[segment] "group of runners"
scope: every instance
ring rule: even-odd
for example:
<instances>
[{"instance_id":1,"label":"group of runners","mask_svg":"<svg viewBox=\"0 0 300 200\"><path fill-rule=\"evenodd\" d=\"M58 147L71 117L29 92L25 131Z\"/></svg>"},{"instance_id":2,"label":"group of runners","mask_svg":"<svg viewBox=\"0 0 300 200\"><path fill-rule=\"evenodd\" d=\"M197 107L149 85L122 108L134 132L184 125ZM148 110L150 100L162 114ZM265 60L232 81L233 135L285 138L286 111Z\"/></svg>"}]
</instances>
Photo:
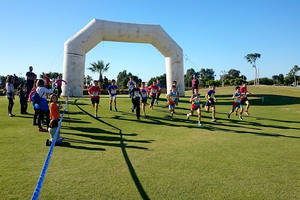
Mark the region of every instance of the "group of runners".
<instances>
[{"instance_id":1,"label":"group of runners","mask_svg":"<svg viewBox=\"0 0 300 200\"><path fill-rule=\"evenodd\" d=\"M63 81L66 85L68 83L59 77L49 88L50 82L45 79L37 79L35 74L32 71L32 67L30 67L27 75L27 84L20 85L19 90L21 109L21 114L27 114L27 101L31 102L34 110L33 125L37 125L40 132L49 132L51 138L47 140L46 145L51 145L55 133L58 126L60 115L59 109L61 108L61 103L58 102L61 92L61 88ZM154 109L154 104L158 104L160 95L162 91L162 86L159 80L154 80L150 86L146 86L146 82L136 83L131 77L127 83L129 96L131 99L132 105L130 109L133 113L135 110L137 119L140 120L141 110L141 103L144 117L146 117L146 107L149 98L149 107L150 111ZM237 86L233 95L233 102L232 109L227 113L227 117L230 118L232 113L238 115L240 120L243 120L242 116L244 111L243 105L246 104L245 114L249 115L248 110L250 105L247 96L250 94L247 89L247 84L245 81L241 87ZM198 117L198 126L202 126L201 117L201 104L199 90L197 84L197 80L193 80L193 93L190 99L191 106L190 111L186 116L187 121L197 111ZM179 92L176 81L172 81L171 90L167 92L166 97L171 119L172 119L175 112L175 109L179 102ZM208 91L205 95L205 102L202 106L206 112L212 111L212 121L216 122L215 114L216 112L215 104L217 100L215 96L215 86L211 85ZM100 100L100 94L101 90L98 81L95 80L93 85L88 90L95 113L94 117L98 117L98 108ZM4 91L8 100L9 100L8 109L9 116L13 118L12 109L14 98L14 82L12 76L8 76L6 80L6 87ZM109 110L112 111L114 105L114 111L117 112L117 101L118 87L115 80L113 79L107 89L109 96ZM57 143L62 142L62 138L58 137ZM43 125L46 125L47 129L43 129ZM48 101L48 97L50 97L50 105Z\"/></svg>"},{"instance_id":2,"label":"group of runners","mask_svg":"<svg viewBox=\"0 0 300 200\"><path fill-rule=\"evenodd\" d=\"M153 110L154 104L158 104L159 99L161 92L162 86L159 80L154 80L150 86L146 86L146 82L141 82L141 84L134 82L131 77L127 83L129 96L131 99L132 104L131 109L132 112L136 111L136 116L139 121L140 119L141 111L140 107L141 103L144 116L146 118L146 107L148 99L150 100L149 107L150 110ZM248 110L250 105L249 101L247 97L250 94L247 89L247 83L243 82L242 86L236 86L235 91L232 97L233 99L233 103L232 108L229 113L226 114L229 119L233 112L237 115L239 110L239 119L243 121L243 104L246 104L246 115L249 115ZM192 95L190 98L191 107L190 112L185 116L188 121L192 115L193 117L195 110L198 115L198 126L202 126L201 119L201 104L199 91L198 87L194 87L197 82L193 85ZM205 101L202 105L206 112L212 111L212 122L216 122L216 111L215 104L217 100L215 96L215 86L211 84L208 91L205 95ZM175 112L175 108L179 102L179 92L176 81L173 81L172 84L171 89L166 96L167 102L169 109L171 120ZM94 85L89 88L88 92L90 96L93 107L95 111L95 117L98 117L98 109L100 98L100 88L98 83L95 79ZM108 92L110 100L109 103L109 110L112 110L112 105L114 102L114 109L117 113L117 99L118 87L115 80L111 80L111 85L108 86Z\"/></svg>"}]
</instances>

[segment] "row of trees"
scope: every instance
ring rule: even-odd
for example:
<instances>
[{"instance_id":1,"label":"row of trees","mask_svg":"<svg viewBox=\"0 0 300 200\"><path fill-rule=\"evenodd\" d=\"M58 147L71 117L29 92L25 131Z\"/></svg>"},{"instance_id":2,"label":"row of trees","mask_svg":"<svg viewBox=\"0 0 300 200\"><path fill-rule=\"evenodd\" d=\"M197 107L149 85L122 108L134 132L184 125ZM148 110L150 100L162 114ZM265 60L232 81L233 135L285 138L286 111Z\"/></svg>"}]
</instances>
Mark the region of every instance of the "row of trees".
<instances>
[{"instance_id":1,"label":"row of trees","mask_svg":"<svg viewBox=\"0 0 300 200\"><path fill-rule=\"evenodd\" d=\"M215 80L215 71L211 68L201 68L199 72L192 68L189 68L184 76L185 86L187 87L191 87L192 81L194 75L198 78L200 83L200 87L205 87L213 84L217 86L234 85L240 85L242 82L247 80L246 76L241 74L239 70L235 69L231 69L227 72L223 70L221 74L219 80ZM267 85L279 84L282 85L297 85L297 80L298 78L297 73L300 69L296 64L285 77L283 74L281 74L272 76L272 79L264 77L265 78L259 78L259 71L256 65L256 60L262 56L256 52L252 54L246 54L245 59L251 64L254 69L255 73L255 79L249 82L249 84L256 85L262 84ZM117 83L120 88L126 88L129 79L131 76L135 82L141 82L141 79L137 76L125 70L118 74L117 79ZM101 84L103 81L103 75L109 68L111 63L105 63L102 61L91 63L91 65L88 69L93 72L99 73L99 80ZM153 80L159 79L164 87L166 84L166 74L155 77L150 78L147 84L152 84ZM85 77L85 84L90 84L91 80L92 80L90 76Z\"/></svg>"}]
</instances>

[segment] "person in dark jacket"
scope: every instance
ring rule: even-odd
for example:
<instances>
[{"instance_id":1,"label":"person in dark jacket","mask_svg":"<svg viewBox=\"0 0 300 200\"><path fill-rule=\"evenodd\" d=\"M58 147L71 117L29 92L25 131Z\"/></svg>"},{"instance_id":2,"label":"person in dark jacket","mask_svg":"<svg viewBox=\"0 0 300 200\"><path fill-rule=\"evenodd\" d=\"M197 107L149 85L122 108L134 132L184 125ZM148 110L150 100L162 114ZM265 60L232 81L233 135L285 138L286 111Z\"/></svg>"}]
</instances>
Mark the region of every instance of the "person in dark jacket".
<instances>
[{"instance_id":1,"label":"person in dark jacket","mask_svg":"<svg viewBox=\"0 0 300 200\"><path fill-rule=\"evenodd\" d=\"M19 97L20 101L20 106L21 110L20 113L23 114L28 114L27 111L27 104L28 106L27 99L28 101L27 92L27 88L25 84L20 84L18 88Z\"/></svg>"}]
</instances>

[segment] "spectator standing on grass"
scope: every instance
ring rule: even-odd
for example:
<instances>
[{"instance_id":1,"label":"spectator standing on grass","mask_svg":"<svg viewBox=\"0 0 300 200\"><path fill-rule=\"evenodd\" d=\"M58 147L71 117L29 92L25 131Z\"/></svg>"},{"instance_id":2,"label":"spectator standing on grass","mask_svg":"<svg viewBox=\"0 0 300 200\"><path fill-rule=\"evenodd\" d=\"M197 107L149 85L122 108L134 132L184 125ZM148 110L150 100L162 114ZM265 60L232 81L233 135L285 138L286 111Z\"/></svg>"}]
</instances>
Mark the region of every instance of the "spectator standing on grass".
<instances>
[{"instance_id":1,"label":"spectator standing on grass","mask_svg":"<svg viewBox=\"0 0 300 200\"><path fill-rule=\"evenodd\" d=\"M59 111L62 107L61 102L58 106L57 104L58 98L56 94L52 94L50 97L50 122L48 130L50 135L50 139L47 139L46 144L46 146L50 146L51 145L55 135L56 131L58 127L60 117L60 113ZM56 145L62 143L63 139L64 138L60 137L60 132L59 130L56 142Z\"/></svg>"},{"instance_id":2,"label":"spectator standing on grass","mask_svg":"<svg viewBox=\"0 0 300 200\"><path fill-rule=\"evenodd\" d=\"M26 74L26 79L27 77L26 84L27 90L27 94L28 96L31 91L33 87L34 83L34 81L35 81L37 77L35 73L33 73L33 67L31 66L29 66L29 70Z\"/></svg>"},{"instance_id":3,"label":"spectator standing on grass","mask_svg":"<svg viewBox=\"0 0 300 200\"><path fill-rule=\"evenodd\" d=\"M45 87L48 89L50 89L51 81L49 77L49 74L44 74L43 72L44 78L45 83L44 81L45 85Z\"/></svg>"},{"instance_id":4,"label":"spectator standing on grass","mask_svg":"<svg viewBox=\"0 0 300 200\"><path fill-rule=\"evenodd\" d=\"M33 125L33 126L38 125L37 120L39 112L38 108L35 107L35 103L32 99L33 94L36 92L37 84L38 79L37 78L34 82L34 83L33 87L28 96L28 101L31 102L34 109Z\"/></svg>"},{"instance_id":5,"label":"spectator standing on grass","mask_svg":"<svg viewBox=\"0 0 300 200\"><path fill-rule=\"evenodd\" d=\"M8 113L9 117L13 117L16 115L12 114L12 111L14 103L14 89L13 78L10 74L8 77L7 75L6 82L6 86L5 88L6 96L9 102L8 107Z\"/></svg>"},{"instance_id":6,"label":"spectator standing on grass","mask_svg":"<svg viewBox=\"0 0 300 200\"><path fill-rule=\"evenodd\" d=\"M49 128L50 116L49 108L47 99L47 95L53 93L55 87L52 87L52 89L47 89L43 80L42 81L41 79L37 81L37 86L36 93L38 97L40 100L35 104L35 108L37 106L39 110L38 121L38 125L40 133L41 132L47 132L48 128ZM43 129L42 127L42 123L44 119L44 117L46 117L47 129ZM34 98L34 97L35 96L31 97Z\"/></svg>"},{"instance_id":7,"label":"spectator standing on grass","mask_svg":"<svg viewBox=\"0 0 300 200\"><path fill-rule=\"evenodd\" d=\"M27 99L28 101L27 92L26 85L23 83L19 85L18 90L19 97L20 101L20 109L21 107L20 111L21 109L20 113L23 114L28 114L27 111Z\"/></svg>"}]
</instances>

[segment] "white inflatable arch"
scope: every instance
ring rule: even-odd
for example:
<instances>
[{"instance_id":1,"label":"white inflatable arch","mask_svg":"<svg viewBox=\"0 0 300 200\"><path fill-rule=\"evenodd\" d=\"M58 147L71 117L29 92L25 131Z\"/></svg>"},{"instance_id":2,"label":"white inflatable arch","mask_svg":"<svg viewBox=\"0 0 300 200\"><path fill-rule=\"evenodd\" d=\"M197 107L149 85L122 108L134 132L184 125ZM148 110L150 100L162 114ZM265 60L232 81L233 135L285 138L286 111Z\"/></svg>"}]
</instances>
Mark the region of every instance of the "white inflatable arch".
<instances>
[{"instance_id":1,"label":"white inflatable arch","mask_svg":"<svg viewBox=\"0 0 300 200\"><path fill-rule=\"evenodd\" d=\"M63 79L67 81L71 89L70 92L70 96L83 96L83 86L85 63L85 54L102 41L134 42L135 43L148 43L153 45L165 58L166 68L167 90L168 92L171 88L172 81L176 80L179 90L180 96L184 96L185 87L184 86L183 61L182 50L172 38L162 29L160 25L137 24L131 23L124 23L93 19L82 29L71 38L65 42L64 47ZM63 84L63 95L67 96L67 86Z\"/></svg>"}]
</instances>

